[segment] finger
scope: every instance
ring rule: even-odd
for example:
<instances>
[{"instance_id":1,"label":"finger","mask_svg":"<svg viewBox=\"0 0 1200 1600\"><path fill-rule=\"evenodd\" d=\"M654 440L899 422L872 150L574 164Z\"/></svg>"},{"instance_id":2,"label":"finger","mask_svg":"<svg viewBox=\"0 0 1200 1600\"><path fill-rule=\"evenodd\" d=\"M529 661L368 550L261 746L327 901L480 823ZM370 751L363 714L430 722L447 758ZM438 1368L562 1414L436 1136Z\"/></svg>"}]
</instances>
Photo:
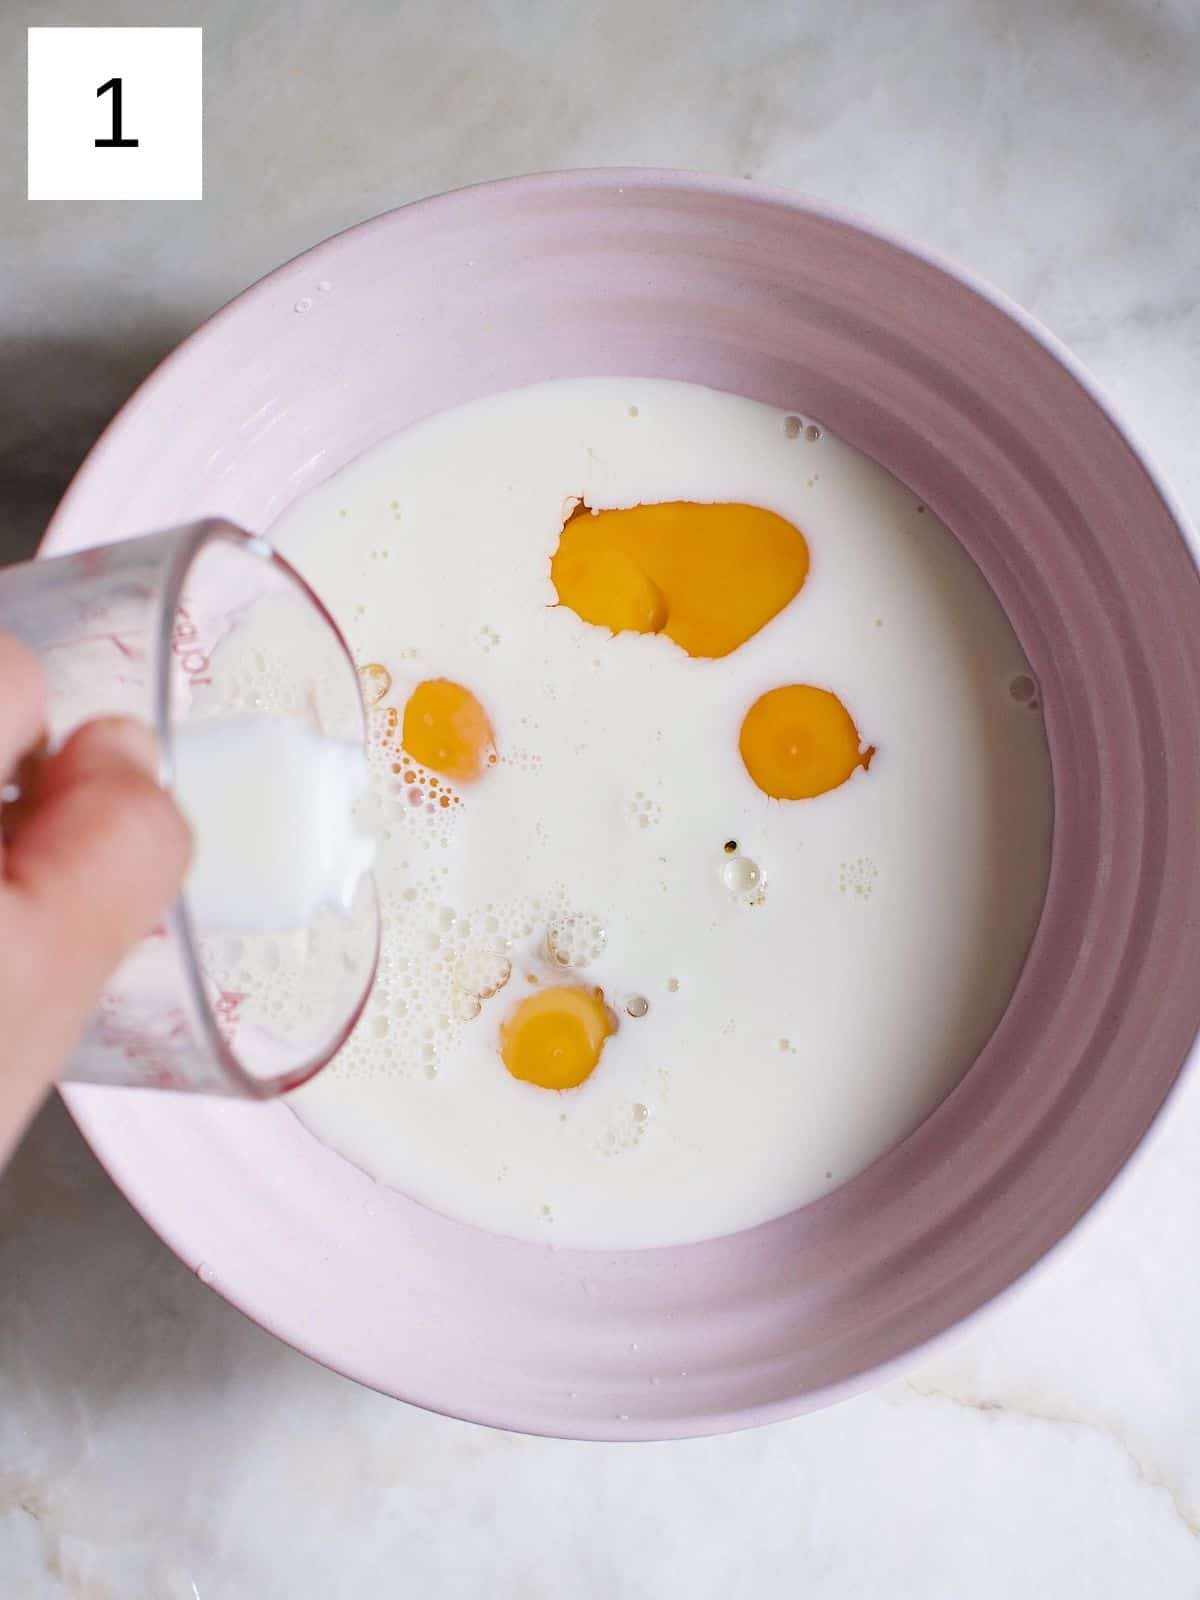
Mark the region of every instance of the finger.
<instances>
[{"instance_id":1,"label":"finger","mask_svg":"<svg viewBox=\"0 0 1200 1600\"><path fill-rule=\"evenodd\" d=\"M153 927L179 886L190 854L190 832L170 797L156 782L156 748L150 730L126 719L110 718L83 725L44 766L35 792L33 812L10 840L5 866L6 881L24 902L33 934L53 966L55 994L68 1004L77 1000L85 1011L102 983L128 950Z\"/></svg>"},{"instance_id":2,"label":"finger","mask_svg":"<svg viewBox=\"0 0 1200 1600\"><path fill-rule=\"evenodd\" d=\"M22 756L37 741L43 730L46 708L46 690L43 672L37 657L10 635L0 633L0 787L7 781Z\"/></svg>"}]
</instances>

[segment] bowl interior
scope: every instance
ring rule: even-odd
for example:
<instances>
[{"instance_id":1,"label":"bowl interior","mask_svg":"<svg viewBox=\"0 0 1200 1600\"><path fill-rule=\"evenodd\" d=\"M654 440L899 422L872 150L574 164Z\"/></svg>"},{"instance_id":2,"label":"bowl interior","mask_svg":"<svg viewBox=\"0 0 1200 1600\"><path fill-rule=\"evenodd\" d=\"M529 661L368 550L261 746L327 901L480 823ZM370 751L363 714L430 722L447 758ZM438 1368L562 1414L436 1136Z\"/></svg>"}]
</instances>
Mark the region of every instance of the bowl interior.
<instances>
[{"instance_id":1,"label":"bowl interior","mask_svg":"<svg viewBox=\"0 0 1200 1600\"><path fill-rule=\"evenodd\" d=\"M70 1107L118 1182L174 1248L244 1310L300 1348L363 1382L438 1410L528 1431L604 1439L706 1433L792 1413L838 1396L971 1313L1018 1277L1076 1222L1132 1152L1174 1082L1200 1023L1200 883L1195 822L1200 754L1200 639L1197 577L1175 511L1144 462L1073 364L1026 320L959 275L840 216L743 184L633 172L552 175L466 190L376 219L315 248L249 290L183 345L126 406L76 479L50 529L46 550L68 549L213 513L264 530L287 503L382 437L436 410L516 385L570 375L640 375L692 380L814 415L904 479L967 545L1012 618L1039 681L1055 774L1055 834L1050 884L1038 934L1011 1006L974 1068L916 1133L856 1180L815 1205L736 1237L683 1248L602 1255L498 1240L386 1192L315 1142L285 1107L199 1102L130 1091L69 1090Z\"/></svg>"}]
</instances>

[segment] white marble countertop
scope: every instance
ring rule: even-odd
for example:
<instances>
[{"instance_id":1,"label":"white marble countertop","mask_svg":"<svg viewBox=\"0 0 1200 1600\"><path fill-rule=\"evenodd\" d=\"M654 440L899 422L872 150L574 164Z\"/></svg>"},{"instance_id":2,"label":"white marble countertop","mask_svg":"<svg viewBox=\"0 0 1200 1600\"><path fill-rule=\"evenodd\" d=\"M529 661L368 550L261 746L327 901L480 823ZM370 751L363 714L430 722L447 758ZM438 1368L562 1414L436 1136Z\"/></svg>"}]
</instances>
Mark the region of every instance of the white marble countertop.
<instances>
[{"instance_id":1,"label":"white marble countertop","mask_svg":"<svg viewBox=\"0 0 1200 1600\"><path fill-rule=\"evenodd\" d=\"M1010 1600L1011 1595L1179 1600L1200 1595L1200 1086L1193 1075L1127 1177L1059 1254L968 1335L900 1382L816 1416L737 1437L659 1446L582 1446L508 1436L420 1414L324 1372L250 1324L176 1262L109 1184L57 1103L44 1112L0 1186L0 1595L6 1600L335 1600L371 1597L766 1597ZM494 175L567 165L655 164L747 175L847 204L958 257L1045 319L1094 370L1200 518L1200 208L1200 13L1191 0L917 0L855 5L678 0L347 1L337 7L314 0L159 0L151 20L206 27L206 200L193 204L27 204L21 154L25 24L63 21L49 0L10 0L0 21L0 89L9 153L0 182L0 555L27 548L89 442L139 378L199 319L264 270L336 228L424 193ZM109 0L93 22L146 23L139 0Z\"/></svg>"}]
</instances>

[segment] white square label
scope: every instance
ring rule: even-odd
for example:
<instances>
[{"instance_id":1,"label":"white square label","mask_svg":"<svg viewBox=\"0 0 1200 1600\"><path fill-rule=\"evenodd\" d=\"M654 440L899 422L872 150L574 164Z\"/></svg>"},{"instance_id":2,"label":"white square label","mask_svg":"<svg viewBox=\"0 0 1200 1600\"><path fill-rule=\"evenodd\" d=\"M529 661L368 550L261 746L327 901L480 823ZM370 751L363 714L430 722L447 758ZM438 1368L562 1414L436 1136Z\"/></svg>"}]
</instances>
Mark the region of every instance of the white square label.
<instances>
[{"instance_id":1,"label":"white square label","mask_svg":"<svg viewBox=\"0 0 1200 1600\"><path fill-rule=\"evenodd\" d=\"M198 28L37 28L28 29L28 196L30 200L189 200L202 198L202 30Z\"/></svg>"}]
</instances>

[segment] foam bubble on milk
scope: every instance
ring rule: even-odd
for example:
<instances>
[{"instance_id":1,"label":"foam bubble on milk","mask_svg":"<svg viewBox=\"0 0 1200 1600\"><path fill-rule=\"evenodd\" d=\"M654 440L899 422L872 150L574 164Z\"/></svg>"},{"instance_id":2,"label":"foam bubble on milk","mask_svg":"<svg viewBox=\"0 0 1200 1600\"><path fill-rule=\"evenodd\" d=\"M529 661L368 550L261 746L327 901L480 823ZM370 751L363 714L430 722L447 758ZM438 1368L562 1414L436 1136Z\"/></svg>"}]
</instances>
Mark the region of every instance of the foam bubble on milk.
<instances>
[{"instance_id":1,"label":"foam bubble on milk","mask_svg":"<svg viewBox=\"0 0 1200 1600\"><path fill-rule=\"evenodd\" d=\"M560 967L583 969L603 953L608 941L607 931L598 917L575 914L568 914L556 918L549 924L546 934L546 950L550 960Z\"/></svg>"},{"instance_id":2,"label":"foam bubble on milk","mask_svg":"<svg viewBox=\"0 0 1200 1600\"><path fill-rule=\"evenodd\" d=\"M549 929L584 928L589 933L571 953L587 959L597 946L595 917L573 917L564 888L498 905L486 905L467 917L443 901L441 894L442 873L435 869L397 894L385 892L380 901L385 943L373 994L357 1028L329 1070L336 1075L434 1079L464 1030L499 1018L515 985L524 989L545 970Z\"/></svg>"},{"instance_id":3,"label":"foam bubble on milk","mask_svg":"<svg viewBox=\"0 0 1200 1600\"><path fill-rule=\"evenodd\" d=\"M399 714L395 705L381 700L368 707L367 767L368 787L365 803L365 812L386 840L408 836L415 848L425 853L448 846L460 797L450 784L407 758L399 743Z\"/></svg>"},{"instance_id":4,"label":"foam bubble on milk","mask_svg":"<svg viewBox=\"0 0 1200 1600\"><path fill-rule=\"evenodd\" d=\"M619 1107L596 1140L594 1147L598 1154L610 1160L636 1151L646 1134L651 1118L650 1108L643 1102L635 1101Z\"/></svg>"}]
</instances>

